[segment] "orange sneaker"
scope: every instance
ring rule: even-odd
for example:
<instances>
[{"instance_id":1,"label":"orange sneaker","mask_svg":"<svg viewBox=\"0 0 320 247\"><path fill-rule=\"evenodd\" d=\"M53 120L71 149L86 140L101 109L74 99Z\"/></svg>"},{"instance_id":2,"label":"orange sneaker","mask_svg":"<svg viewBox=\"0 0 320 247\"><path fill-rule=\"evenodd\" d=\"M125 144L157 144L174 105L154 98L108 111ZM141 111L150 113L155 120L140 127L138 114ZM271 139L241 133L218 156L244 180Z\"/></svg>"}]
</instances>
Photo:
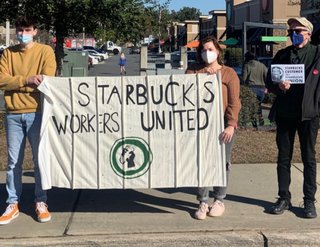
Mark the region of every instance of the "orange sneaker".
<instances>
[{"instance_id":1,"label":"orange sneaker","mask_svg":"<svg viewBox=\"0 0 320 247\"><path fill-rule=\"evenodd\" d=\"M11 221L19 216L19 212L18 203L12 203L7 206L6 210L0 218L0 225L5 225L10 223Z\"/></svg>"},{"instance_id":2,"label":"orange sneaker","mask_svg":"<svg viewBox=\"0 0 320 247\"><path fill-rule=\"evenodd\" d=\"M51 220L51 215L49 211L48 212L48 207L46 203L42 202L37 202L35 208L35 209L37 216L38 221L42 223L47 222Z\"/></svg>"}]
</instances>

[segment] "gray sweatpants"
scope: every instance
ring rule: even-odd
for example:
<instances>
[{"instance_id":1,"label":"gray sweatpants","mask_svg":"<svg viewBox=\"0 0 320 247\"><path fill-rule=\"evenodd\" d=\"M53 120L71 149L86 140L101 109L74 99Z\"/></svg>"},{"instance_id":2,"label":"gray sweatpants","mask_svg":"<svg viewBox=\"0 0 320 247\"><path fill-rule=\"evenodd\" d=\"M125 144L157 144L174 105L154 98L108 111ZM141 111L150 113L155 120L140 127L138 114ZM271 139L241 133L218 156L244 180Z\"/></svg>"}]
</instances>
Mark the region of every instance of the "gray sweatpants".
<instances>
[{"instance_id":1,"label":"gray sweatpants","mask_svg":"<svg viewBox=\"0 0 320 247\"><path fill-rule=\"evenodd\" d=\"M230 170L231 168L231 158L232 148L235 138L235 132L230 143L226 143L225 145L226 153L226 169L227 185L228 183ZM209 199L209 192L211 188L212 187L199 187L198 189L197 196L197 200L201 201L199 202L204 202L208 203ZM224 187L220 186L215 186L217 187L213 187L213 196L214 200L218 200L223 201L223 200L226 196L227 186Z\"/></svg>"}]
</instances>

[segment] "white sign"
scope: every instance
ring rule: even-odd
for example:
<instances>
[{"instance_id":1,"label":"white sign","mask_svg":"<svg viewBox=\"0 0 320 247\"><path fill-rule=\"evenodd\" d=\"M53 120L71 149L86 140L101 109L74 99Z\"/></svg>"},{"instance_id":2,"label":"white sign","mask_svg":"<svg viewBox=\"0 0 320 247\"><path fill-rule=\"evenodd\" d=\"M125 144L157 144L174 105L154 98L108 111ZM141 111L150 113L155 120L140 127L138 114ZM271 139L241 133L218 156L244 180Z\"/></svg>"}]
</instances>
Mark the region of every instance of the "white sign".
<instances>
[{"instance_id":1,"label":"white sign","mask_svg":"<svg viewBox=\"0 0 320 247\"><path fill-rule=\"evenodd\" d=\"M78 77L66 78L46 77L38 89L44 94L43 111L43 116L39 149L39 163L43 188L48 189L53 186L77 189L82 188L104 189L109 188L148 188L197 186L226 186L225 154L224 145L220 143L218 136L224 129L222 104L221 81L215 76L209 76L205 74L198 75L184 75L120 77Z\"/></svg>"},{"instance_id":2,"label":"white sign","mask_svg":"<svg viewBox=\"0 0 320 247\"><path fill-rule=\"evenodd\" d=\"M305 69L304 64L272 64L271 67L271 78L273 82L277 82L290 81L291 84L304 84L305 82Z\"/></svg>"}]
</instances>

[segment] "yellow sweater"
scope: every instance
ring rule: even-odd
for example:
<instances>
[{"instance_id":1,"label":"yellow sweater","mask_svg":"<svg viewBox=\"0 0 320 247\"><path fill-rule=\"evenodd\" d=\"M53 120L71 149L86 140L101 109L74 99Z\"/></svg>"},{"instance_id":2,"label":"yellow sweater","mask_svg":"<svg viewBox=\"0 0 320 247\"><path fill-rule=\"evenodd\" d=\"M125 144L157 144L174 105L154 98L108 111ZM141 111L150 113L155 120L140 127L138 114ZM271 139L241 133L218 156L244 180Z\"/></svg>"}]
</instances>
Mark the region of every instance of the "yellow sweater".
<instances>
[{"instance_id":1,"label":"yellow sweater","mask_svg":"<svg viewBox=\"0 0 320 247\"><path fill-rule=\"evenodd\" d=\"M40 111L41 107L40 102L40 94L35 85L30 85L26 86L25 83L27 77L37 75L43 75L54 76L56 71L56 62L53 50L50 46L42 44L36 43L29 49L23 50L20 49L20 45L10 47L4 50L0 62L0 90L5 90L4 97L7 111L11 113L30 113Z\"/></svg>"}]
</instances>

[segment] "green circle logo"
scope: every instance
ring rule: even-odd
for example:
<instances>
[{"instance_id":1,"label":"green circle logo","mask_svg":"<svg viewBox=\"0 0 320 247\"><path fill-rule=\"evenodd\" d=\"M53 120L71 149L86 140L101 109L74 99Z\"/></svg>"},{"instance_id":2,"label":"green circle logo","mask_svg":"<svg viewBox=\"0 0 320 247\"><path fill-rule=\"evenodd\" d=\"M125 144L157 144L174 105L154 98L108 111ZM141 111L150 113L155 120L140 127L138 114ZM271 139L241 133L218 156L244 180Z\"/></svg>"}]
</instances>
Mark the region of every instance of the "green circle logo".
<instances>
[{"instance_id":1,"label":"green circle logo","mask_svg":"<svg viewBox=\"0 0 320 247\"><path fill-rule=\"evenodd\" d=\"M116 140L112 147L110 151L110 163L113 170L118 176L128 179L136 178L141 176L147 172L152 162L152 153L149 146L143 139L136 137L126 137L128 138L123 138Z\"/></svg>"}]
</instances>

